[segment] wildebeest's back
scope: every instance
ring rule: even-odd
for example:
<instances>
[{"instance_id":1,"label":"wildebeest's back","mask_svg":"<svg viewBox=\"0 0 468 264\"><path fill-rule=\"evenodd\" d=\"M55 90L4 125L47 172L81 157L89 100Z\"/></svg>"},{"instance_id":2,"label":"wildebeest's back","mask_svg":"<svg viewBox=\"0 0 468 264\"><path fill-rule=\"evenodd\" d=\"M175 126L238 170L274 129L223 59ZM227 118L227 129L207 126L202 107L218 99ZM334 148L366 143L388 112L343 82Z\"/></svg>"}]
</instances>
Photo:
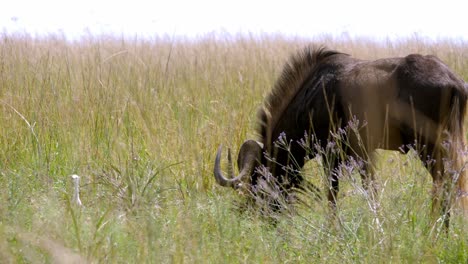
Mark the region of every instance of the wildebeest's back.
<instances>
[{"instance_id":1,"label":"wildebeest's back","mask_svg":"<svg viewBox=\"0 0 468 264\"><path fill-rule=\"evenodd\" d=\"M347 125L348 121L352 119L358 119L361 125L365 122L367 124L360 134L366 148L386 148L390 145L400 144L400 140L397 139L399 135L399 130L395 127L391 127L390 112L390 106L397 100L398 92L398 88L395 80L393 74L402 60L401 58L390 58L373 61L360 61L356 60L345 65L345 69L341 74L339 78L339 92L341 96L341 102L344 113L345 120L344 125ZM357 138L351 137L350 140L357 144ZM388 138L396 139L396 142L389 142ZM354 146L359 149L362 147Z\"/></svg>"},{"instance_id":2,"label":"wildebeest's back","mask_svg":"<svg viewBox=\"0 0 468 264\"><path fill-rule=\"evenodd\" d=\"M424 56L417 54L413 54L405 57L401 64L396 69L394 75L399 87L398 98L399 120L404 134L415 134L416 131L418 136L423 143L435 142L440 135L441 131L449 129L451 133L455 133L454 128L447 127L455 122L451 116L455 109L458 113L459 118L464 118L467 96L464 86L464 82L440 60L434 56ZM461 119L456 122L463 122Z\"/></svg>"},{"instance_id":3,"label":"wildebeest's back","mask_svg":"<svg viewBox=\"0 0 468 264\"><path fill-rule=\"evenodd\" d=\"M395 75L400 88L398 98L402 101L408 104L418 106L418 111L435 122L439 122L444 115L447 114L451 99L450 99L454 92L464 94L464 85L463 81L456 77L450 69L436 57L432 56L423 56L418 54L414 54L406 57L396 70Z\"/></svg>"},{"instance_id":4,"label":"wildebeest's back","mask_svg":"<svg viewBox=\"0 0 468 264\"><path fill-rule=\"evenodd\" d=\"M435 139L440 131L445 129L443 120L448 120L453 104L453 98L458 97L463 113L466 102L466 89L463 81L456 76L449 68L436 57L415 54L404 57L384 59L373 61L359 61L347 65L340 78L340 92L342 96L342 103L345 110L346 120L355 117L360 120L368 123L362 135L368 148L394 148L401 144L413 143L415 142L406 142L405 138L413 138L416 130L418 138L424 141ZM403 138L398 137L403 134ZM393 139L391 143L388 139Z\"/></svg>"}]
</instances>

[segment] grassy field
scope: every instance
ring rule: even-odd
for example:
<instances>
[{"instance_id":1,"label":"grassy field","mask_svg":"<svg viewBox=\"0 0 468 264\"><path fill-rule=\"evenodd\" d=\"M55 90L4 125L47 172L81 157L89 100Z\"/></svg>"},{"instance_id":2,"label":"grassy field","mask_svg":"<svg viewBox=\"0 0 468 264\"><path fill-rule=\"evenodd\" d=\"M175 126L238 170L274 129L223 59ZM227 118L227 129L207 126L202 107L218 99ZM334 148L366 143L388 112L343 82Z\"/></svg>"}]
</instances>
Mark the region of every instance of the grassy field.
<instances>
[{"instance_id":1,"label":"grassy field","mask_svg":"<svg viewBox=\"0 0 468 264\"><path fill-rule=\"evenodd\" d=\"M290 54L311 41L271 36L231 36L209 35L193 40L164 37L147 40L89 36L73 43L56 36L37 39L22 35L1 35L0 40L0 189L0 263L11 263L312 263L468 263L468 239L465 223L455 214L449 233L429 221L431 178L420 163L410 155L382 152L378 179L381 211L375 216L356 178L344 179L339 199L338 227L330 223L326 204L309 199L306 205L299 204L291 212L281 215L276 225L272 225L253 210L240 212L235 202L243 199L235 191L217 186L212 173L215 152L219 144L232 147L234 153L246 138L256 138L256 111L273 85L286 59ZM312 41L366 59L421 53L437 55L464 79L468 81L468 43L454 41L427 42L418 38L382 43L364 39L337 39L322 37ZM72 195L71 174L80 174L82 209L70 203ZM323 172L317 162L310 162L304 172L307 178L320 184ZM375 217L381 220L381 228L376 228Z\"/></svg>"}]
</instances>

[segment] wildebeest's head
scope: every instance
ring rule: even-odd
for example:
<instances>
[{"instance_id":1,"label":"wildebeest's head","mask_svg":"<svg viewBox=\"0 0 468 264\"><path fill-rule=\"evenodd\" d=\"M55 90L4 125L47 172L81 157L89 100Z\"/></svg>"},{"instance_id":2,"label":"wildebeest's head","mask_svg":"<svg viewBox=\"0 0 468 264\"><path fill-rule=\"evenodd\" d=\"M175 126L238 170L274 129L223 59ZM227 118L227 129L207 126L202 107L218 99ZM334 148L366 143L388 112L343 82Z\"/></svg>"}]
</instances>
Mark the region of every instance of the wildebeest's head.
<instances>
[{"instance_id":1,"label":"wildebeest's head","mask_svg":"<svg viewBox=\"0 0 468 264\"><path fill-rule=\"evenodd\" d=\"M223 174L220 167L220 163L222 151L222 146L219 147L216 155L214 171L215 178L218 184L222 186L236 188L234 189L245 187L245 183L246 184L250 182L250 178L252 174L254 169L260 164L262 148L261 143L254 140L248 140L243 143L240 149L237 162L240 173L236 177L234 174L232 162L230 148L228 151L228 164L229 178L226 178Z\"/></svg>"}]
</instances>

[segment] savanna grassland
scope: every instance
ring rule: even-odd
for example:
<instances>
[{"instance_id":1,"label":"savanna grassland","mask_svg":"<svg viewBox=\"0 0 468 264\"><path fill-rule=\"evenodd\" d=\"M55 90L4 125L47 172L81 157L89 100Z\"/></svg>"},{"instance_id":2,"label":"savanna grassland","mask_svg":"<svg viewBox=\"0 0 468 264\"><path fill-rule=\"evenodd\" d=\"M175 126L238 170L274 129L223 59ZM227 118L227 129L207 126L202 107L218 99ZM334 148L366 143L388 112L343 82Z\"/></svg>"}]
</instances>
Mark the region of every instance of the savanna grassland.
<instances>
[{"instance_id":1,"label":"savanna grassland","mask_svg":"<svg viewBox=\"0 0 468 264\"><path fill-rule=\"evenodd\" d=\"M231 147L234 153L246 138L256 138L256 112L281 71L282 65L289 55L310 42L346 52L360 58L369 59L418 53L437 55L464 79L468 81L468 43L454 40L429 42L417 37L398 41L377 42L364 39L337 39L325 37L309 40L271 36L252 36L208 35L192 40L181 38L159 37L149 40L113 37L84 37L78 41L67 41L58 35L35 39L28 35L0 35L0 190L0 258L2 263L331 263L468 263L468 230L460 216L455 213L449 231L445 233L440 220L434 224L429 218L431 178L414 155L383 152L378 164L379 212L373 210L357 176L343 179L339 200L338 224L331 223L326 203L309 199L281 215L274 224L253 210L240 211L236 204L242 198L236 191L216 186L212 172L215 153L219 144ZM318 162L310 162L303 173L312 181L323 186L323 172ZM71 174L80 174L82 208L72 205Z\"/></svg>"}]
</instances>

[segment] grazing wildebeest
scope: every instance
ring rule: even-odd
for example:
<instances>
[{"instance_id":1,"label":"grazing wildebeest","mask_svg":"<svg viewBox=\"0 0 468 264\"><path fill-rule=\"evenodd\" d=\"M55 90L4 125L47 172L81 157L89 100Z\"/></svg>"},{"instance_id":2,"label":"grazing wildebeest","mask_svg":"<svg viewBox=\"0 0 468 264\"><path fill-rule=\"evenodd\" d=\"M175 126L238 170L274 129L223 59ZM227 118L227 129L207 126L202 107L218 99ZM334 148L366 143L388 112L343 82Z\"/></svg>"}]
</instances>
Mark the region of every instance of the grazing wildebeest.
<instances>
[{"instance_id":1,"label":"grazing wildebeest","mask_svg":"<svg viewBox=\"0 0 468 264\"><path fill-rule=\"evenodd\" d=\"M337 161L327 171L329 180L328 201L335 207L339 179L336 173L332 173L345 159L352 158L371 161L374 149L402 150L406 152L414 148L433 177L433 208L440 208L446 216L453 196L458 196L466 215L468 211L468 180L463 171L465 139L464 122L468 90L468 85L435 56L409 55L405 57L380 59L374 61L360 60L345 54L323 48L308 47L293 56L284 67L283 72L259 113L259 141L248 140L241 146L238 156L239 175L226 177L221 173L220 162L222 149L220 145L216 156L214 174L216 181L223 186L253 190L267 170L286 191L301 187L305 181L300 173L305 161L304 135L313 135L315 142L325 148L333 138L332 133L343 130L353 119L365 124L355 133L348 133L346 155L336 157ZM368 188L374 178L369 163L363 168L369 172L362 175L364 187ZM280 137L287 138L290 147L283 148L274 143ZM454 188L450 188L452 181L459 184ZM232 175L232 165L230 160L229 170Z\"/></svg>"}]
</instances>

